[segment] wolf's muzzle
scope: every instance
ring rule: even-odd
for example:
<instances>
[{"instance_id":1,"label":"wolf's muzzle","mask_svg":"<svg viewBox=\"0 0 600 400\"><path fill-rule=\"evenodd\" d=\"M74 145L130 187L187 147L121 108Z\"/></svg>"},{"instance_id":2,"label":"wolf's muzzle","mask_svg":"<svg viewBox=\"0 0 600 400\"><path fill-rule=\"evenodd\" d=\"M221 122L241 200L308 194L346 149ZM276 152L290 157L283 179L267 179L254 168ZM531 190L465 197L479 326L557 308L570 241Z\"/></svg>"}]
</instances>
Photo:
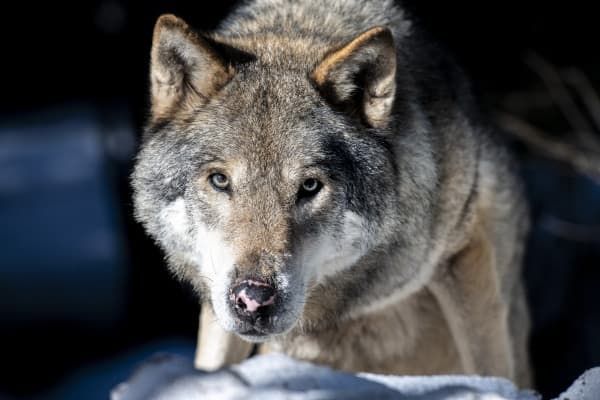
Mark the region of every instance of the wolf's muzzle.
<instances>
[{"instance_id":1,"label":"wolf's muzzle","mask_svg":"<svg viewBox=\"0 0 600 400\"><path fill-rule=\"evenodd\" d=\"M254 323L260 318L263 319L271 314L275 301L276 295L276 291L274 287L262 281L247 279L234 286L230 293L230 299L231 305L239 318Z\"/></svg>"}]
</instances>

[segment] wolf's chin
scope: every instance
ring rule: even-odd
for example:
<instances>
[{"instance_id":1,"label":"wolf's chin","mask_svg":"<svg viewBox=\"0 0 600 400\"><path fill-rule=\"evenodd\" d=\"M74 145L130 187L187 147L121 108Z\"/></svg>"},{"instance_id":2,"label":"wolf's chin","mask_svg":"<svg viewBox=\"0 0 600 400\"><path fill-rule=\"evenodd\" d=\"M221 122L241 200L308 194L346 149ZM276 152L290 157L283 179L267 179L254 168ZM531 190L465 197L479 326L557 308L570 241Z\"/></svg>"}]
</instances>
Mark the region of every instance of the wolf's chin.
<instances>
[{"instance_id":1,"label":"wolf's chin","mask_svg":"<svg viewBox=\"0 0 600 400\"><path fill-rule=\"evenodd\" d=\"M244 340L249 342L256 343L262 343L268 341L273 338L279 335L280 334L262 334L258 332L257 333L256 335L252 334L245 334L237 333L238 336Z\"/></svg>"},{"instance_id":2,"label":"wolf's chin","mask_svg":"<svg viewBox=\"0 0 600 400\"><path fill-rule=\"evenodd\" d=\"M283 335L292 330L295 326L297 321L285 329L274 332L261 332L255 329L241 333L239 332L235 332L239 337L249 342L258 343L262 343Z\"/></svg>"}]
</instances>

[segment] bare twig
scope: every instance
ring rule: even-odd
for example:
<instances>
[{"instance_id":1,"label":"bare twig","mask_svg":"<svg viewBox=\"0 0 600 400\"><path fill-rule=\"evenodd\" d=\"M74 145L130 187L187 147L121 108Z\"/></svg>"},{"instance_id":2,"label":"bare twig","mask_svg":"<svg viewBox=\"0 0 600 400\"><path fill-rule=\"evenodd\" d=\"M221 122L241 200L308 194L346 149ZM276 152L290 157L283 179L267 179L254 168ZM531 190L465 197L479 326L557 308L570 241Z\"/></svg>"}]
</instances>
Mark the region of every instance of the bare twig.
<instances>
[{"instance_id":1,"label":"bare twig","mask_svg":"<svg viewBox=\"0 0 600 400\"><path fill-rule=\"evenodd\" d=\"M581 98L589 114L593 120L596 130L600 133L600 98L594 88L588 77L581 71L575 68L570 68L562 73L566 80L576 91Z\"/></svg>"},{"instance_id":2,"label":"bare twig","mask_svg":"<svg viewBox=\"0 0 600 400\"><path fill-rule=\"evenodd\" d=\"M496 113L496 120L503 129L517 138L533 150L560 161L588 175L598 181L600 181L600 152L596 152L584 149L568 142L553 139L543 132L529 123L513 115L505 113Z\"/></svg>"},{"instance_id":3,"label":"bare twig","mask_svg":"<svg viewBox=\"0 0 600 400\"><path fill-rule=\"evenodd\" d=\"M531 52L525 56L525 62L542 80L549 91L550 95L569 123L574 128L574 132L583 145L596 149L600 149L600 145L594 136L593 132L593 128L585 116L579 109L573 97L565 85L559 73L550 63L534 52Z\"/></svg>"},{"instance_id":4,"label":"bare twig","mask_svg":"<svg viewBox=\"0 0 600 400\"><path fill-rule=\"evenodd\" d=\"M579 224L563 220L551 215L544 215L541 219L541 226L547 231L554 235L568 240L582 242L587 242L600 243L600 226Z\"/></svg>"}]
</instances>

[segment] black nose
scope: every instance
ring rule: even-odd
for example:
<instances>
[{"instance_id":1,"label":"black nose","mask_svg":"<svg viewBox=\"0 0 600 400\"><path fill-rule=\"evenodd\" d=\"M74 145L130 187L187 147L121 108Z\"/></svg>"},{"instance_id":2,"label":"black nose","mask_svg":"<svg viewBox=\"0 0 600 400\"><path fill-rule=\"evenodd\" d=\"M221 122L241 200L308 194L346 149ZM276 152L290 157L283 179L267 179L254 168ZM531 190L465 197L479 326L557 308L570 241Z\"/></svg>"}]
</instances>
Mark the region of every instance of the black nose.
<instances>
[{"instance_id":1,"label":"black nose","mask_svg":"<svg viewBox=\"0 0 600 400\"><path fill-rule=\"evenodd\" d=\"M271 308L275 301L275 289L270 285L262 281L247 279L234 286L231 291L230 298L233 307L238 314L243 317L254 317L265 315Z\"/></svg>"}]
</instances>

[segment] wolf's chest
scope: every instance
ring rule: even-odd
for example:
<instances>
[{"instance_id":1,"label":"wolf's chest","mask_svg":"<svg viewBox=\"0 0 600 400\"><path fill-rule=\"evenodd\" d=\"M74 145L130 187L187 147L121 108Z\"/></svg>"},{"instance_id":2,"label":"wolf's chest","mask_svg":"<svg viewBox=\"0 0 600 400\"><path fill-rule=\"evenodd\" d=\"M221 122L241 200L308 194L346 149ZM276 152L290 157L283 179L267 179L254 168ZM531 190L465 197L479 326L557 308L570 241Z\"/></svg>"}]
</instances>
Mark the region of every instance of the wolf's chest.
<instances>
[{"instance_id":1,"label":"wolf's chest","mask_svg":"<svg viewBox=\"0 0 600 400\"><path fill-rule=\"evenodd\" d=\"M288 336L284 341L272 344L269 349L283 352L294 357L334 367L338 369L354 372L366 371L375 373L394 374L410 374L463 373L458 353L445 320L436 301L428 291L423 290L409 298L375 313L370 314L359 319L343 322L334 329L321 331L317 334Z\"/></svg>"}]
</instances>

